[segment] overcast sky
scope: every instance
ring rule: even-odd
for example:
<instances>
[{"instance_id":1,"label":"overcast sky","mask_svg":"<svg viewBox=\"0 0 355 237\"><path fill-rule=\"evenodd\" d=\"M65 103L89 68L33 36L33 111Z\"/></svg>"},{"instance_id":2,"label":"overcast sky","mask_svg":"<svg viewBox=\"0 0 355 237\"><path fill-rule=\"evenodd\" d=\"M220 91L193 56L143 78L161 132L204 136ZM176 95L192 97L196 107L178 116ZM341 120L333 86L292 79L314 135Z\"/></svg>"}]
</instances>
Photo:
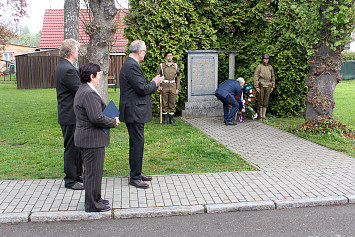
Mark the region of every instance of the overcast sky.
<instances>
[{"instance_id":1,"label":"overcast sky","mask_svg":"<svg viewBox=\"0 0 355 237\"><path fill-rule=\"evenodd\" d=\"M64 7L64 1L66 0L27 0L28 5L27 9L28 17L24 17L24 18L20 20L20 25L24 27L28 26L32 34L37 34L42 28L43 20L45 9L63 9ZM127 4L128 0L120 0L121 4L125 6L127 6Z\"/></svg>"}]
</instances>

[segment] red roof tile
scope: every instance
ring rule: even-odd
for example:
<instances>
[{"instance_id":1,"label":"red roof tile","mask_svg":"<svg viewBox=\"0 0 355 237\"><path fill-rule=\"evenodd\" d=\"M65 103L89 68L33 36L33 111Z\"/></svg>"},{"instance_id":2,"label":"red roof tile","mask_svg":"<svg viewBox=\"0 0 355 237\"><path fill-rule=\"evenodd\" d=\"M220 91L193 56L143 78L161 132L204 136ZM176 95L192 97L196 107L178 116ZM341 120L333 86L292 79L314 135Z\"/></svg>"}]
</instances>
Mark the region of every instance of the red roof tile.
<instances>
[{"instance_id":1,"label":"red roof tile","mask_svg":"<svg viewBox=\"0 0 355 237\"><path fill-rule=\"evenodd\" d=\"M53 49L60 48L61 44L64 39L64 10L60 9L56 10L49 9L45 10L40 44L40 48L45 49ZM117 15L116 20L118 26L113 43L111 53L125 52L128 41L127 39L123 37L123 30L124 26L122 20L125 15L124 11L120 11L120 14ZM83 9L81 9L79 13L79 41L81 44L85 44L89 42L89 36L85 32L84 26L84 22L87 22L89 18L88 11Z\"/></svg>"}]
</instances>

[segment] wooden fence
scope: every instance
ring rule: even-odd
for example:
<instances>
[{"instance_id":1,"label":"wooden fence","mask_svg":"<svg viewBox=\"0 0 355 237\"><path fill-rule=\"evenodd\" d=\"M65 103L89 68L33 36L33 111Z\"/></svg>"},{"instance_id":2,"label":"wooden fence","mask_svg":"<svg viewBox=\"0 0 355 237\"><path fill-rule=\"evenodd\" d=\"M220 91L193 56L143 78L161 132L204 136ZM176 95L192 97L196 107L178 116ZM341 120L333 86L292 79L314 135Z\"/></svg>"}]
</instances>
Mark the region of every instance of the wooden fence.
<instances>
[{"instance_id":1,"label":"wooden fence","mask_svg":"<svg viewBox=\"0 0 355 237\"><path fill-rule=\"evenodd\" d=\"M55 81L54 77L55 73L55 69L59 61L60 57L53 55L46 55L36 56L32 55L22 55L16 56L16 66L17 88L20 89L48 88L55 88ZM127 57L126 55L110 55L111 63L109 72L109 76L115 76L117 81L117 87L119 87L119 73L122 66L124 62ZM79 66L86 62L79 60Z\"/></svg>"}]
</instances>

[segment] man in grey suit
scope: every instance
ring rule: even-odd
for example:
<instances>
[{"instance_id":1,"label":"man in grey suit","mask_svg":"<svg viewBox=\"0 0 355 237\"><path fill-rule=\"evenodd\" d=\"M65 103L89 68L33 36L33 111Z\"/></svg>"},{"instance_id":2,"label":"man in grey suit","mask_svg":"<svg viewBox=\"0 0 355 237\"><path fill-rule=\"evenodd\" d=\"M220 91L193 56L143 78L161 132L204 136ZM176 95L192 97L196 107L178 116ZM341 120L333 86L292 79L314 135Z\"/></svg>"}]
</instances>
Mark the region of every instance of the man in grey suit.
<instances>
[{"instance_id":1,"label":"man in grey suit","mask_svg":"<svg viewBox=\"0 0 355 237\"><path fill-rule=\"evenodd\" d=\"M130 180L129 184L139 188L147 188L150 186L143 181L151 181L153 178L142 173L142 163L144 147L144 124L151 121L152 117L152 101L151 94L156 92L157 88L164 78L158 75L149 83L147 81L141 68L139 63L144 60L146 52L146 46L144 41L140 40L136 40L131 43L129 48L130 52L129 56L124 63L121 69L119 77L120 81L120 103L119 107L120 113L120 120L126 123L129 135L129 147Z\"/></svg>"},{"instance_id":2,"label":"man in grey suit","mask_svg":"<svg viewBox=\"0 0 355 237\"><path fill-rule=\"evenodd\" d=\"M79 42L72 39L67 39L62 42L60 53L61 57L55 71L55 81L58 105L58 123L60 124L64 140L64 148L65 146L64 157L65 187L76 190L82 190L85 188L77 182L83 182L82 175L82 160L80 151L74 144L75 120L75 116L73 108L73 103L75 94L81 84L79 76L77 71L73 64L78 58L78 50L80 46Z\"/></svg>"},{"instance_id":3,"label":"man in grey suit","mask_svg":"<svg viewBox=\"0 0 355 237\"><path fill-rule=\"evenodd\" d=\"M103 115L102 112L106 106L96 88L102 75L99 65L91 63L83 65L80 69L80 77L82 84L79 88L75 96L74 103L74 110L76 117L76 128L74 136L75 145L80 148L84 164L85 207L85 212L91 212L108 211L110 208L108 200L103 200L101 197L101 185L103 172L105 153L105 146L108 146L110 142L110 134L104 132L102 128L115 128L119 123L118 118L110 118Z\"/></svg>"}]
</instances>

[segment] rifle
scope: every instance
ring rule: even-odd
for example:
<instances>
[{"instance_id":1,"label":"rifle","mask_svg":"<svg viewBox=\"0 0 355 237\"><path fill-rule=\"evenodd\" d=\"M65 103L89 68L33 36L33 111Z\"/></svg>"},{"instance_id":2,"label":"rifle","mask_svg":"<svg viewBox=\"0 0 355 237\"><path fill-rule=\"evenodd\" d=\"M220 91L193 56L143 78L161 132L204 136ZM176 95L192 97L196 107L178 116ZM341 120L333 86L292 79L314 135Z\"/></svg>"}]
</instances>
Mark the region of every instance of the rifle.
<instances>
[{"instance_id":1,"label":"rifle","mask_svg":"<svg viewBox=\"0 0 355 237\"><path fill-rule=\"evenodd\" d=\"M160 124L162 124L162 99L161 90L160 93Z\"/></svg>"},{"instance_id":2,"label":"rifle","mask_svg":"<svg viewBox=\"0 0 355 237\"><path fill-rule=\"evenodd\" d=\"M262 91L258 92L258 103L257 107L258 119L261 119L260 108L261 93L260 92Z\"/></svg>"}]
</instances>

